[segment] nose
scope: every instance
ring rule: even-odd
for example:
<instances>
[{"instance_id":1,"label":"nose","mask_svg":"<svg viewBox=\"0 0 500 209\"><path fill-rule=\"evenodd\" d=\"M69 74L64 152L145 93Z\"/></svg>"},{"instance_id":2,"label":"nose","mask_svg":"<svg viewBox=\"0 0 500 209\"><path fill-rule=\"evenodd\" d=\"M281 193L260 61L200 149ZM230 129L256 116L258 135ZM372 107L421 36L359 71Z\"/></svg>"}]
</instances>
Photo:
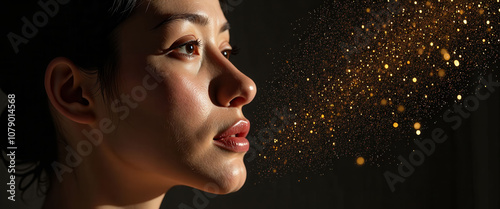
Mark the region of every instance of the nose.
<instances>
[{"instance_id":1,"label":"nose","mask_svg":"<svg viewBox=\"0 0 500 209\"><path fill-rule=\"evenodd\" d=\"M217 68L221 69L212 81L210 86L212 94L211 98L217 106L226 107L241 107L249 103L254 99L257 90L256 85L253 80L246 76L233 65L230 61L223 57L220 61Z\"/></svg>"}]
</instances>

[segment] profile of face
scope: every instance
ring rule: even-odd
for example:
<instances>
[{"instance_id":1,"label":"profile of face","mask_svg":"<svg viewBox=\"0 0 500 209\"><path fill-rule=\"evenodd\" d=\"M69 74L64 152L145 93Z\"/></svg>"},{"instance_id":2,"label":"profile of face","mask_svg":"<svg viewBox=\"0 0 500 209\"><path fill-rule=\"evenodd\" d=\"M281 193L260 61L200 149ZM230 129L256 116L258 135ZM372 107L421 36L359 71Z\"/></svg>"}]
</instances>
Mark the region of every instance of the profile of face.
<instances>
[{"instance_id":1,"label":"profile of face","mask_svg":"<svg viewBox=\"0 0 500 209\"><path fill-rule=\"evenodd\" d=\"M124 119L119 125L114 136L108 141L112 151L125 162L137 169L158 174L167 182L182 184L216 193L226 193L238 190L246 180L246 171L243 161L244 154L248 149L248 141L244 138L248 132L248 123L242 113L242 107L254 98L256 91L255 83L239 71L228 59L232 49L229 43L229 28L218 0L161 0L141 4L134 15L127 20L119 29L120 33L119 92L140 95L137 102L132 98L132 106L126 102L112 106L114 110L125 107L131 108L130 112L119 111L118 116ZM146 94L134 93L136 87L145 85ZM237 136L222 143L220 139L222 134L228 139L231 135ZM150 77L151 72L158 75Z\"/></svg>"},{"instance_id":2,"label":"profile of face","mask_svg":"<svg viewBox=\"0 0 500 209\"><path fill-rule=\"evenodd\" d=\"M232 49L230 44L229 25L222 11L218 0L153 0L139 2L135 12L116 29L117 57L117 95L112 98L103 99L103 95L95 89L96 75L84 75L72 69L71 63L65 59L54 59L47 69L54 69L46 77L46 86L53 107L63 118L59 122L65 131L68 143L75 145L80 140L88 140L89 136L81 133L92 130L99 130L104 133L102 142L93 148L93 153L84 160L89 164L75 169L84 169L108 171L116 171L109 182L133 179L131 189L142 187L159 190L178 185L185 185L218 194L224 194L239 190L244 184L246 177L246 169L242 158L250 145L245 138L250 125L242 113L242 107L252 101L256 93L256 84L238 70L228 59ZM65 90L65 82L54 82L54 78L61 77L73 71L69 90ZM79 94L87 102L80 102L71 94ZM109 122L106 131L102 130L103 121Z\"/></svg>"}]
</instances>

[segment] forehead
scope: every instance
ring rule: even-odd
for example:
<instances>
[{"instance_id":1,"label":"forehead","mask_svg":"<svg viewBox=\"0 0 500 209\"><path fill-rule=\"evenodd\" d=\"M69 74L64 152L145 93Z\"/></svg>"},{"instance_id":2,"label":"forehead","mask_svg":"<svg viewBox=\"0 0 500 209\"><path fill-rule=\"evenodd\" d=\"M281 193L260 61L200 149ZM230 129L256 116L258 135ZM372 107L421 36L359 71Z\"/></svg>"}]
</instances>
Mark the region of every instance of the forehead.
<instances>
[{"instance_id":1,"label":"forehead","mask_svg":"<svg viewBox=\"0 0 500 209\"><path fill-rule=\"evenodd\" d=\"M227 21L224 15L220 6L219 0L141 0L138 5L135 12L135 15L146 16L150 18L159 19L169 15L180 14L196 14L207 17L210 23L217 25L223 24Z\"/></svg>"}]
</instances>

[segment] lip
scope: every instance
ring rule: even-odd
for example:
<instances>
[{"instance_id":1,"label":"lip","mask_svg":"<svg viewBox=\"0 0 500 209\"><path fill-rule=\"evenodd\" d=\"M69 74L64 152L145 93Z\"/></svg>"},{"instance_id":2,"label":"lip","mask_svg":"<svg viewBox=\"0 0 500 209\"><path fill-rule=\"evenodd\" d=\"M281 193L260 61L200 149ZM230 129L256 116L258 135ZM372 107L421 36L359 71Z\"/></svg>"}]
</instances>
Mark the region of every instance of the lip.
<instances>
[{"instance_id":1,"label":"lip","mask_svg":"<svg viewBox=\"0 0 500 209\"><path fill-rule=\"evenodd\" d=\"M235 123L230 127L223 132L218 134L214 138L214 143L219 147L228 151L239 153L243 153L249 151L249 142L246 138L249 132L250 126L250 122L247 120L240 120Z\"/></svg>"}]
</instances>

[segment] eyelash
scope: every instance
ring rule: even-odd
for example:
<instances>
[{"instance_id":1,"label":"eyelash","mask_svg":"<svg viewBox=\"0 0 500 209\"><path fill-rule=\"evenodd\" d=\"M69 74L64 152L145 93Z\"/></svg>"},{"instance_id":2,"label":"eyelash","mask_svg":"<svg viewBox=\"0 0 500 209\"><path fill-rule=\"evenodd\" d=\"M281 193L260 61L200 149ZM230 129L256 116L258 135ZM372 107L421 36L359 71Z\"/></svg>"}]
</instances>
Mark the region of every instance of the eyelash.
<instances>
[{"instance_id":1,"label":"eyelash","mask_svg":"<svg viewBox=\"0 0 500 209\"><path fill-rule=\"evenodd\" d=\"M198 48L200 48L202 44L200 40L198 39L194 40L191 40L186 42L179 45L175 45L175 46L170 48L165 51L168 51L164 54L168 55L175 51L173 50L178 50L191 44L193 44L195 47L193 53L198 53ZM177 55L184 56L188 58L192 58L194 55L195 54L178 53L174 54Z\"/></svg>"},{"instance_id":2,"label":"eyelash","mask_svg":"<svg viewBox=\"0 0 500 209\"><path fill-rule=\"evenodd\" d=\"M232 49L223 50L222 52L223 54L228 60L230 57L230 56L234 56L239 54L240 49L239 47L235 45L236 46L232 46ZM228 52L230 53L226 56L227 55L224 55L224 52Z\"/></svg>"},{"instance_id":3,"label":"eyelash","mask_svg":"<svg viewBox=\"0 0 500 209\"><path fill-rule=\"evenodd\" d=\"M192 40L168 49L166 51L165 55L169 55L170 54L175 50L181 49L182 47L186 47L187 45L192 44L195 46L194 52L192 53L197 53L196 56L198 53L198 48L200 48L202 44L200 39L195 39L197 40ZM238 55L240 50L241 49L237 46L233 46L232 49L228 49L221 51L222 54L228 59L229 59L231 55ZM195 54L177 53L175 54L179 55L184 56L188 58L192 58L194 55ZM226 55L224 53L226 52L230 52Z\"/></svg>"}]
</instances>

